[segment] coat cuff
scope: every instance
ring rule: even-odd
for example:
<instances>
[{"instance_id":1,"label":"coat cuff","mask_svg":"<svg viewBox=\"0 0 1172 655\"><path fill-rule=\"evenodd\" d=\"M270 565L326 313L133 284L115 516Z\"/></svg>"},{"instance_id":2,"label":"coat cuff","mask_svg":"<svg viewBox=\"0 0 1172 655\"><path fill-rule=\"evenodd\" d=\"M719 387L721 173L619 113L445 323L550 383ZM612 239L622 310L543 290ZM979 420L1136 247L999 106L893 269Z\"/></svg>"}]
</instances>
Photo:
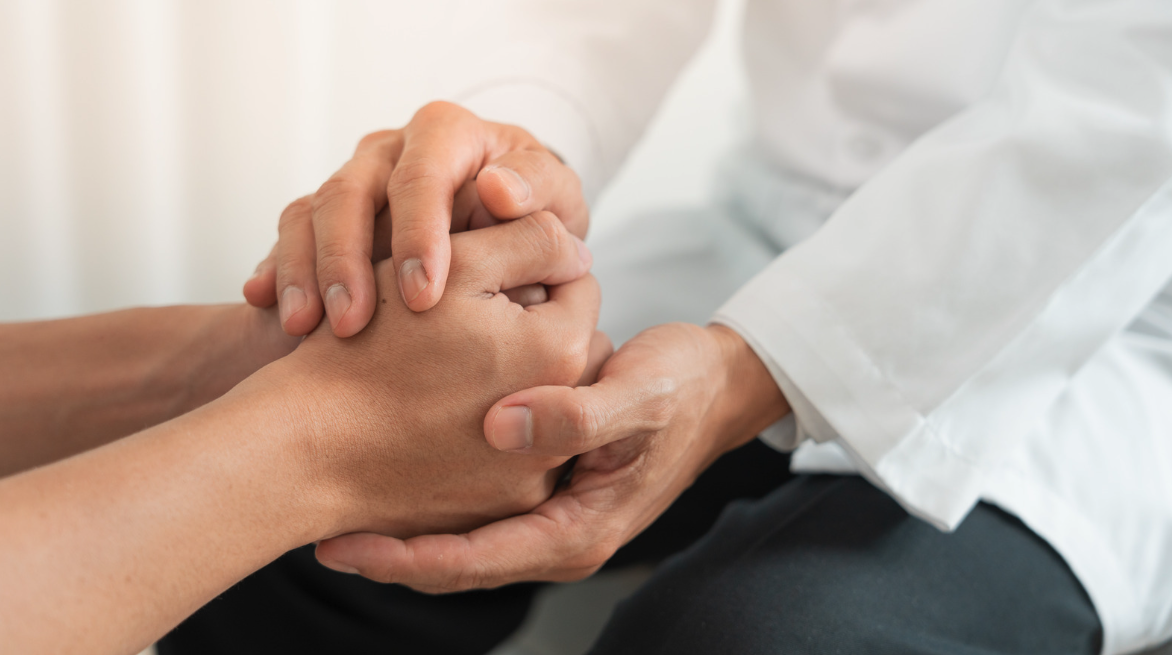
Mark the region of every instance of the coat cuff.
<instances>
[{"instance_id":1,"label":"coat cuff","mask_svg":"<svg viewBox=\"0 0 1172 655\"><path fill-rule=\"evenodd\" d=\"M943 530L953 531L978 501L983 484L983 471L978 465L947 445L930 429L924 417L903 399L899 389L884 377L847 328L802 280L782 267L770 266L746 285L717 312L713 320L738 332L765 364L794 409L799 425L792 448L804 435L820 442L837 440L864 477L893 496L907 511Z\"/></svg>"}]
</instances>

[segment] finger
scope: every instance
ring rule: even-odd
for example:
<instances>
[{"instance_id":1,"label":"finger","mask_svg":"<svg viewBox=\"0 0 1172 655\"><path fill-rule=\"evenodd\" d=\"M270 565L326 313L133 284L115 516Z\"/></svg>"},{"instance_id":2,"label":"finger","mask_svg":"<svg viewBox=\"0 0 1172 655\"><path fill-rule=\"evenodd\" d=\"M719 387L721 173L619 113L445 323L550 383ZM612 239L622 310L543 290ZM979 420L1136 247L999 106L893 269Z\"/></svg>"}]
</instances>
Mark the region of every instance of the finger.
<instances>
[{"instance_id":1,"label":"finger","mask_svg":"<svg viewBox=\"0 0 1172 655\"><path fill-rule=\"evenodd\" d=\"M497 158L479 172L476 183L480 201L491 215L501 219L519 218L539 210L547 210L558 216L572 233L581 238L585 237L589 219L589 214L578 176L544 147L535 146L531 149L511 151Z\"/></svg>"},{"instance_id":2,"label":"finger","mask_svg":"<svg viewBox=\"0 0 1172 655\"><path fill-rule=\"evenodd\" d=\"M551 376L542 380L541 384L574 385L579 381L588 367L598 318L600 294L596 278L587 275L577 280L548 288L549 301L526 307L521 320L529 339L529 353L539 361L545 362L544 374ZM523 449L531 444L518 442L508 446L498 441L497 446L505 450ZM506 414L516 420L518 413Z\"/></svg>"},{"instance_id":3,"label":"finger","mask_svg":"<svg viewBox=\"0 0 1172 655\"><path fill-rule=\"evenodd\" d=\"M525 307L542 303L548 301L548 293L545 286L541 284L532 284L505 290L503 293L513 302Z\"/></svg>"},{"instance_id":4,"label":"finger","mask_svg":"<svg viewBox=\"0 0 1172 655\"><path fill-rule=\"evenodd\" d=\"M587 577L603 564L613 549L587 547L596 534L595 523L572 495L564 494L555 497L531 513L493 523L464 535L429 535L402 540L371 534L354 534L323 541L317 547L318 560L331 568L350 571L381 582L402 584L431 593L446 593L478 588L489 588L522 580L568 581Z\"/></svg>"},{"instance_id":5,"label":"finger","mask_svg":"<svg viewBox=\"0 0 1172 655\"><path fill-rule=\"evenodd\" d=\"M258 265L254 273L246 282L243 288L243 292L247 303L261 309L270 307L277 302L276 285L276 256L277 248L275 244L269 254Z\"/></svg>"},{"instance_id":6,"label":"finger","mask_svg":"<svg viewBox=\"0 0 1172 655\"><path fill-rule=\"evenodd\" d=\"M390 258L392 254L391 250L392 242L391 222L389 208L385 207L376 215L374 228L373 249L371 259L373 264Z\"/></svg>"},{"instance_id":7,"label":"finger","mask_svg":"<svg viewBox=\"0 0 1172 655\"><path fill-rule=\"evenodd\" d=\"M590 386L596 382L601 368L614 352L613 344L609 338L604 332L596 330L591 340L586 367L576 386Z\"/></svg>"},{"instance_id":8,"label":"finger","mask_svg":"<svg viewBox=\"0 0 1172 655\"><path fill-rule=\"evenodd\" d=\"M481 230L452 235L451 242L453 250L458 251L457 258L462 285L481 291L495 293L501 290L536 283L555 285L578 279L587 273L592 262L592 256L582 240L571 235L556 217L548 212L538 212L529 216Z\"/></svg>"},{"instance_id":9,"label":"finger","mask_svg":"<svg viewBox=\"0 0 1172 655\"><path fill-rule=\"evenodd\" d=\"M563 284L547 286L548 302L529 306L526 310L527 315L542 323L543 330L550 336L572 337L579 340L584 349L582 354L586 356L591 345L597 323L601 298L599 286L596 279L588 274L580 278Z\"/></svg>"},{"instance_id":10,"label":"finger","mask_svg":"<svg viewBox=\"0 0 1172 655\"><path fill-rule=\"evenodd\" d=\"M486 438L495 448L533 454L571 456L588 452L617 441L638 435L656 432L664 429L672 392L670 386L643 379L630 373L607 375L604 367L600 381L588 387L541 386L517 392L499 401L487 413L484 426Z\"/></svg>"},{"instance_id":11,"label":"finger","mask_svg":"<svg viewBox=\"0 0 1172 655\"><path fill-rule=\"evenodd\" d=\"M316 260L311 200L307 195L288 206L281 216L278 229L279 235L276 253L275 285L281 323L285 332L293 336L301 336L307 334L317 326L322 316L321 300L317 292L315 266Z\"/></svg>"},{"instance_id":12,"label":"finger","mask_svg":"<svg viewBox=\"0 0 1172 655\"><path fill-rule=\"evenodd\" d=\"M479 196L475 179L470 179L464 183L457 192L453 201L452 220L450 232L455 233L492 226L500 222L491 215L481 202Z\"/></svg>"},{"instance_id":13,"label":"finger","mask_svg":"<svg viewBox=\"0 0 1172 655\"><path fill-rule=\"evenodd\" d=\"M442 295L446 285L451 257L449 234L454 198L459 188L479 170L486 147L482 125L469 111L447 103L432 103L419 110L405 130L405 140L402 154L388 183L387 193L392 219L393 258L403 300L414 312L432 308Z\"/></svg>"},{"instance_id":14,"label":"finger","mask_svg":"<svg viewBox=\"0 0 1172 655\"><path fill-rule=\"evenodd\" d=\"M375 303L375 284L372 263L375 215L386 203L386 185L400 152L402 141L396 131L370 135L361 142L354 156L314 194L313 226L317 244L317 270L318 286L334 333L340 337L352 336L366 326L373 314Z\"/></svg>"}]
</instances>

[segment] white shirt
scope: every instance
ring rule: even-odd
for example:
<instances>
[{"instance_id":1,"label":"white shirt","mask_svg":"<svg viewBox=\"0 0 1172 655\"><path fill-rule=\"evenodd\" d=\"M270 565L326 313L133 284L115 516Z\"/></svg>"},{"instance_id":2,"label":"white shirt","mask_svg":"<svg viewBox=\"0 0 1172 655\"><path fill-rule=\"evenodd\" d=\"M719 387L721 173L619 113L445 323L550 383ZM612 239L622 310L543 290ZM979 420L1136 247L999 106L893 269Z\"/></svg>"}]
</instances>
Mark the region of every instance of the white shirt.
<instances>
[{"instance_id":1,"label":"white shirt","mask_svg":"<svg viewBox=\"0 0 1172 655\"><path fill-rule=\"evenodd\" d=\"M997 504L1018 516L1061 553L1086 588L1104 625L1104 653L1134 651L1172 638L1172 291L1163 291L1172 279L1172 1L1160 0L747 0L744 55L753 88L755 169L765 175L742 175L743 193L767 199L756 204L763 233L789 249L726 303L713 319L736 329L761 357L796 411L764 436L777 447L796 448L795 468L858 471L916 515L946 530L954 529L980 499ZM465 89L459 99L486 118L521 124L552 146L578 171L589 195L606 183L646 125L672 79L706 33L713 5L708 0L474 0L453 14L457 38L480 45L484 57L455 64L449 76ZM830 214L789 215L778 208L821 206Z\"/></svg>"}]
</instances>

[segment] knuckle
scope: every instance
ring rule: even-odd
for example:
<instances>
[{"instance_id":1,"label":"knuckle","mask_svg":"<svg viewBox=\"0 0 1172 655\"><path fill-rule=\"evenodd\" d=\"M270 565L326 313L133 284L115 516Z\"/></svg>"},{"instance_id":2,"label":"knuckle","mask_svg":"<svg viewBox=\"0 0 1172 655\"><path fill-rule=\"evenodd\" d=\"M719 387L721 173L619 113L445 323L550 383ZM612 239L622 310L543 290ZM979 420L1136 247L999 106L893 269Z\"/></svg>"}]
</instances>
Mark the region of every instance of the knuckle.
<instances>
[{"instance_id":1,"label":"knuckle","mask_svg":"<svg viewBox=\"0 0 1172 655\"><path fill-rule=\"evenodd\" d=\"M313 265L313 261L304 257L298 256L292 256L279 261L276 268L276 277L278 289L288 284L298 280L305 275L307 271L311 270Z\"/></svg>"},{"instance_id":2,"label":"knuckle","mask_svg":"<svg viewBox=\"0 0 1172 655\"><path fill-rule=\"evenodd\" d=\"M401 199L413 193L416 186L422 183L442 178L442 170L439 164L427 156L413 158L408 161L401 161L393 170L389 179L389 191L392 198Z\"/></svg>"},{"instance_id":3,"label":"knuckle","mask_svg":"<svg viewBox=\"0 0 1172 655\"><path fill-rule=\"evenodd\" d=\"M338 173L332 176L320 187L313 197L312 208L315 213L321 211L328 211L335 208L350 198L359 197L366 191L359 182L346 175Z\"/></svg>"},{"instance_id":4,"label":"knuckle","mask_svg":"<svg viewBox=\"0 0 1172 655\"><path fill-rule=\"evenodd\" d=\"M282 212L279 219L279 227L287 227L310 216L312 211L312 196L303 196L289 204Z\"/></svg>"},{"instance_id":5,"label":"knuckle","mask_svg":"<svg viewBox=\"0 0 1172 655\"><path fill-rule=\"evenodd\" d=\"M528 217L528 219L544 238L556 242L560 239L564 231L560 220L551 212L542 210L535 212Z\"/></svg>"},{"instance_id":6,"label":"knuckle","mask_svg":"<svg viewBox=\"0 0 1172 655\"><path fill-rule=\"evenodd\" d=\"M372 149L376 149L388 141L397 137L398 130L382 130L367 134L360 139L355 150L357 152Z\"/></svg>"},{"instance_id":7,"label":"knuckle","mask_svg":"<svg viewBox=\"0 0 1172 655\"><path fill-rule=\"evenodd\" d=\"M564 352L567 340L562 329L553 326L553 328L541 330L534 334L536 352L540 353L543 373L550 378L551 383L562 385L567 384L564 379L572 375Z\"/></svg>"},{"instance_id":8,"label":"knuckle","mask_svg":"<svg viewBox=\"0 0 1172 655\"><path fill-rule=\"evenodd\" d=\"M585 330L583 325L576 323L565 323L558 329L547 330L545 336L545 344L547 357L554 370L558 375L570 378L569 383L576 382L585 368L589 357L591 334L593 330Z\"/></svg>"},{"instance_id":9,"label":"knuckle","mask_svg":"<svg viewBox=\"0 0 1172 655\"><path fill-rule=\"evenodd\" d=\"M546 260L550 260L556 258L567 244L565 243L566 233L559 219L548 211L540 211L532 214L524 219L524 225L534 245Z\"/></svg>"},{"instance_id":10,"label":"knuckle","mask_svg":"<svg viewBox=\"0 0 1172 655\"><path fill-rule=\"evenodd\" d=\"M531 146L539 146L540 144L534 136L527 130L519 126L511 124L499 124L499 128L503 137L507 140L522 147Z\"/></svg>"},{"instance_id":11,"label":"knuckle","mask_svg":"<svg viewBox=\"0 0 1172 655\"><path fill-rule=\"evenodd\" d=\"M595 437L599 432L601 418L595 409L590 405L579 403L575 403L569 417L568 423L562 436L564 441L574 452L581 453L592 446Z\"/></svg>"},{"instance_id":12,"label":"knuckle","mask_svg":"<svg viewBox=\"0 0 1172 655\"><path fill-rule=\"evenodd\" d=\"M405 220L400 223L397 231L394 235L396 248L400 246L412 247L420 244L429 243L436 238L444 236L442 232L439 232L433 222L416 217L416 220L410 221ZM461 249L476 250L475 245L467 245L461 244ZM453 242L453 248L458 247Z\"/></svg>"},{"instance_id":13,"label":"knuckle","mask_svg":"<svg viewBox=\"0 0 1172 655\"><path fill-rule=\"evenodd\" d=\"M588 346L578 343L565 344L563 339L558 339L550 346L553 358L553 374L559 383L565 385L572 385L580 379L586 366L588 355Z\"/></svg>"},{"instance_id":14,"label":"knuckle","mask_svg":"<svg viewBox=\"0 0 1172 655\"><path fill-rule=\"evenodd\" d=\"M450 102L439 100L435 100L427 103L417 110L412 119L412 123L419 122L428 122L445 119L468 111L457 105Z\"/></svg>"},{"instance_id":15,"label":"knuckle","mask_svg":"<svg viewBox=\"0 0 1172 655\"><path fill-rule=\"evenodd\" d=\"M573 378L577 380L586 366L589 355L590 347L590 337L587 333L580 336L575 334L569 347L565 348L562 356L564 365L568 367L570 373L577 377Z\"/></svg>"},{"instance_id":16,"label":"knuckle","mask_svg":"<svg viewBox=\"0 0 1172 655\"><path fill-rule=\"evenodd\" d=\"M319 270L327 274L338 273L351 261L362 257L362 253L353 248L339 242L329 241L318 245L317 261Z\"/></svg>"}]
</instances>

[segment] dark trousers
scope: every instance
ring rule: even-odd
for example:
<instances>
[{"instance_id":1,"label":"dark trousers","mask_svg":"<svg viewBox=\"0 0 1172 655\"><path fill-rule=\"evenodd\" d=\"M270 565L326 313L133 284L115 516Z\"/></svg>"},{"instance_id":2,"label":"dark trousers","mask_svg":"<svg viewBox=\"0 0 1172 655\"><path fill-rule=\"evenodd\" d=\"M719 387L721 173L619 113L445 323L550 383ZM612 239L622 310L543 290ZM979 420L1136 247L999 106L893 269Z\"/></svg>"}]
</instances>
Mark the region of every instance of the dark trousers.
<instances>
[{"instance_id":1,"label":"dark trousers","mask_svg":"<svg viewBox=\"0 0 1172 655\"><path fill-rule=\"evenodd\" d=\"M755 442L720 459L654 525L615 556L608 567L666 560L639 592L619 606L593 651L598 654L833 653L1089 653L1097 653L1101 628L1087 595L1059 556L1016 519L988 505L979 505L955 534L947 535L907 515L895 502L858 477L788 476L787 458ZM515 585L495 590L434 597L329 571L317 564L309 547L294 551L248 578L196 613L159 644L160 655L345 653L480 654L511 635L524 618L538 585Z\"/></svg>"}]
</instances>

